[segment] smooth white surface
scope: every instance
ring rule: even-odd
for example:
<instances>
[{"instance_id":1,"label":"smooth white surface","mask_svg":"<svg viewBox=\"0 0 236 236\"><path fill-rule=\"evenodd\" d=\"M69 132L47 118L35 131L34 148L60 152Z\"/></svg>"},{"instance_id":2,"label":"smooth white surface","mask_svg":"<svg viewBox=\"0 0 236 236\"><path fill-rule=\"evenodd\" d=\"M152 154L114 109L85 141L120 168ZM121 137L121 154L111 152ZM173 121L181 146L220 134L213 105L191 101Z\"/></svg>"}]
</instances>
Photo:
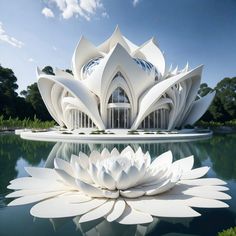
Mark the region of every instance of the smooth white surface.
<instances>
[{"instance_id":1,"label":"smooth white surface","mask_svg":"<svg viewBox=\"0 0 236 236\"><path fill-rule=\"evenodd\" d=\"M150 142L164 142L169 141L167 142L176 141L187 141L197 139L195 140L201 139L208 138L212 136L212 131L204 133L189 133L167 134L153 134L127 135L127 130L123 131L124 132L120 132L112 131L116 134L95 135L89 134L78 135L80 134L63 134L57 131L41 132L36 133L30 132L21 132L20 136L24 139L34 140L49 141L53 142L57 141L70 142L96 142L100 141L113 143L116 142L124 142L128 141L137 142L143 141Z\"/></svg>"}]
</instances>

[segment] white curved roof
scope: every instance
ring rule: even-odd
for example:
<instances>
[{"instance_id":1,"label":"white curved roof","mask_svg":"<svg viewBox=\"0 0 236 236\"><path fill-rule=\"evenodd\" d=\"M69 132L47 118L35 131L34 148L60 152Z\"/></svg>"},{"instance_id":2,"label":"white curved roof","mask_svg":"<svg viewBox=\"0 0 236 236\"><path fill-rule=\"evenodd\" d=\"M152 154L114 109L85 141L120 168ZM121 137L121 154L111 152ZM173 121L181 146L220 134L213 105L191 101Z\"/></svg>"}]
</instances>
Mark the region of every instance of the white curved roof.
<instances>
[{"instance_id":1,"label":"white curved roof","mask_svg":"<svg viewBox=\"0 0 236 236\"><path fill-rule=\"evenodd\" d=\"M132 129L137 129L146 116L157 109L166 108L169 112L167 129L170 129L193 123L202 116L214 97L213 93L195 102L195 99L201 82L202 65L189 71L188 62L184 69L178 71L178 67L167 70L164 56L153 38L140 46L134 44L121 34L120 30L117 26L112 35L103 43L97 47L83 37L80 40L73 55L72 64L73 75L59 69L55 69L55 76L46 75L37 69L39 79L38 84L40 92L49 112L56 121L61 125L72 127L69 120L71 110L76 109L85 113L99 129L103 129L107 127L108 123L108 105L109 97L115 89L119 86L123 89L129 98L129 102L128 106L130 110L130 121Z\"/></svg>"},{"instance_id":2,"label":"white curved roof","mask_svg":"<svg viewBox=\"0 0 236 236\"><path fill-rule=\"evenodd\" d=\"M57 89L64 89L70 93L73 97L78 99L83 106L81 107L81 111L86 113L100 129L104 129L104 125L101 119L99 114L97 105L97 101L94 95L79 81L74 80L66 78L57 77L48 75L41 75L38 80L38 86L43 99L50 113L53 117L59 124L63 124L63 114L58 113L55 109L55 103L57 103L59 107L63 104L60 104L61 100L57 100L59 96L55 96L55 92L52 88L55 84L57 87Z\"/></svg>"},{"instance_id":3,"label":"white curved roof","mask_svg":"<svg viewBox=\"0 0 236 236\"><path fill-rule=\"evenodd\" d=\"M190 79L196 77L200 77L201 75L202 70L202 66L199 67L186 73L182 73L162 81L155 85L145 94L140 101L139 108L139 112L131 128L133 129L137 129L139 125L149 112L149 110L158 100L165 92L177 83L179 83L187 79Z\"/></svg>"}]
</instances>

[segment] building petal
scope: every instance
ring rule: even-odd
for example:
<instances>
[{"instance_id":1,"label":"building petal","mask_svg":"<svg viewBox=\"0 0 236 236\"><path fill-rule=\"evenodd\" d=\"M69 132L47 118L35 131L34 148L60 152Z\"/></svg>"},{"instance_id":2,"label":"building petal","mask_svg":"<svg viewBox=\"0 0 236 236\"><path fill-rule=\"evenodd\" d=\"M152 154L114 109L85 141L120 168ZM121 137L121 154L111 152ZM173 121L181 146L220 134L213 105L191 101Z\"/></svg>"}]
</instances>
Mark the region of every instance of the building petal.
<instances>
[{"instance_id":1,"label":"building petal","mask_svg":"<svg viewBox=\"0 0 236 236\"><path fill-rule=\"evenodd\" d=\"M103 51L101 52L107 53L118 43L123 46L126 50L127 52L131 53L137 49L138 47L138 46L134 44L122 35L122 34L118 26L117 25L113 33L105 42L98 46L98 50Z\"/></svg>"},{"instance_id":2,"label":"building petal","mask_svg":"<svg viewBox=\"0 0 236 236\"><path fill-rule=\"evenodd\" d=\"M153 105L159 100L162 95L166 93L166 91L176 84L190 78L194 80L200 78L202 69L202 66L201 66L186 73L179 74L170 78L164 80L160 82L155 85L140 99L140 103L139 105L140 107L139 112L133 124L132 125L131 129L137 129L139 125L142 121L149 113L149 112L152 108ZM190 100L191 100L193 96L192 95ZM171 128L173 127L168 127Z\"/></svg>"},{"instance_id":3,"label":"building petal","mask_svg":"<svg viewBox=\"0 0 236 236\"><path fill-rule=\"evenodd\" d=\"M201 118L205 112L206 112L214 98L215 94L215 90L214 92L210 93L203 97L199 99L194 102L190 111L184 122L184 125L190 124L190 125L194 124L197 120Z\"/></svg>"},{"instance_id":4,"label":"building petal","mask_svg":"<svg viewBox=\"0 0 236 236\"><path fill-rule=\"evenodd\" d=\"M163 76L165 72L165 60L162 52L161 51L155 43L154 38L153 38L139 48L137 49L133 55L134 57L138 56L139 58L144 59L152 63L158 70L161 74Z\"/></svg>"},{"instance_id":5,"label":"building petal","mask_svg":"<svg viewBox=\"0 0 236 236\"><path fill-rule=\"evenodd\" d=\"M64 125L63 124L64 117L59 116L54 107L51 99L52 99L51 93L52 89L55 84L66 91L70 93L73 97L77 99L73 105L79 109L83 112L87 114L92 121L96 124L99 129L103 129L105 128L98 111L98 106L97 101L95 97L80 81L58 77L45 75L39 76L38 84L41 95L50 113L60 125ZM62 104L62 98L56 102ZM72 103L75 100L71 100Z\"/></svg>"},{"instance_id":6,"label":"building petal","mask_svg":"<svg viewBox=\"0 0 236 236\"><path fill-rule=\"evenodd\" d=\"M90 60L90 59L103 56L103 54L91 43L84 37L81 37L81 38L74 52L72 59L72 68L75 79L80 80L84 79L82 74L81 71L82 68L84 64Z\"/></svg>"}]
</instances>

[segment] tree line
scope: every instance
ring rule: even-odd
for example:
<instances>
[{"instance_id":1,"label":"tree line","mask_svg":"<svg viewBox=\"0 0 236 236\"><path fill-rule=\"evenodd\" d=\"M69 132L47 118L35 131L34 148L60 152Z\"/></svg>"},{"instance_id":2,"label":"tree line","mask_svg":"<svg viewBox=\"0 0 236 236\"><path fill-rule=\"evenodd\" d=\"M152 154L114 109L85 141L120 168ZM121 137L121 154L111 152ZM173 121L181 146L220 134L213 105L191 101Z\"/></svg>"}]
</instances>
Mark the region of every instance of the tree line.
<instances>
[{"instance_id":1,"label":"tree line","mask_svg":"<svg viewBox=\"0 0 236 236\"><path fill-rule=\"evenodd\" d=\"M18 94L16 91L18 88L17 79L13 71L9 68L5 68L0 65L0 115L6 119L13 118L25 119L26 118L33 119L37 118L43 121L48 121L52 119L42 99L36 82L28 86L27 89L22 91ZM209 87L206 83L201 84L198 93L197 99L204 96L210 92L216 91L216 95L211 105L208 110L200 120L206 121L210 121L223 122L232 120L236 119L236 77L230 78L227 77L222 80L213 88ZM42 71L46 74L54 75L53 67L49 66L45 66ZM72 73L70 69L65 71Z\"/></svg>"}]
</instances>

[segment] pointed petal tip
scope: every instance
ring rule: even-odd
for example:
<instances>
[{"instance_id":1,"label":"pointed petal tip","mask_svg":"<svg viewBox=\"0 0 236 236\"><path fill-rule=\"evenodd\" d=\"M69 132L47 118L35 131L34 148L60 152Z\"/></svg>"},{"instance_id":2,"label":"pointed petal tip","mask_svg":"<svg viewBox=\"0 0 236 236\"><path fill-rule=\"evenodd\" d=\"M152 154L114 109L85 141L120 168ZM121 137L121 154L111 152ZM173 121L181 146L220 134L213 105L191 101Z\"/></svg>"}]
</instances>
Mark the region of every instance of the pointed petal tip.
<instances>
[{"instance_id":1,"label":"pointed petal tip","mask_svg":"<svg viewBox=\"0 0 236 236\"><path fill-rule=\"evenodd\" d=\"M43 74L42 70L37 66L36 71L36 76L38 77L42 74Z\"/></svg>"}]
</instances>

